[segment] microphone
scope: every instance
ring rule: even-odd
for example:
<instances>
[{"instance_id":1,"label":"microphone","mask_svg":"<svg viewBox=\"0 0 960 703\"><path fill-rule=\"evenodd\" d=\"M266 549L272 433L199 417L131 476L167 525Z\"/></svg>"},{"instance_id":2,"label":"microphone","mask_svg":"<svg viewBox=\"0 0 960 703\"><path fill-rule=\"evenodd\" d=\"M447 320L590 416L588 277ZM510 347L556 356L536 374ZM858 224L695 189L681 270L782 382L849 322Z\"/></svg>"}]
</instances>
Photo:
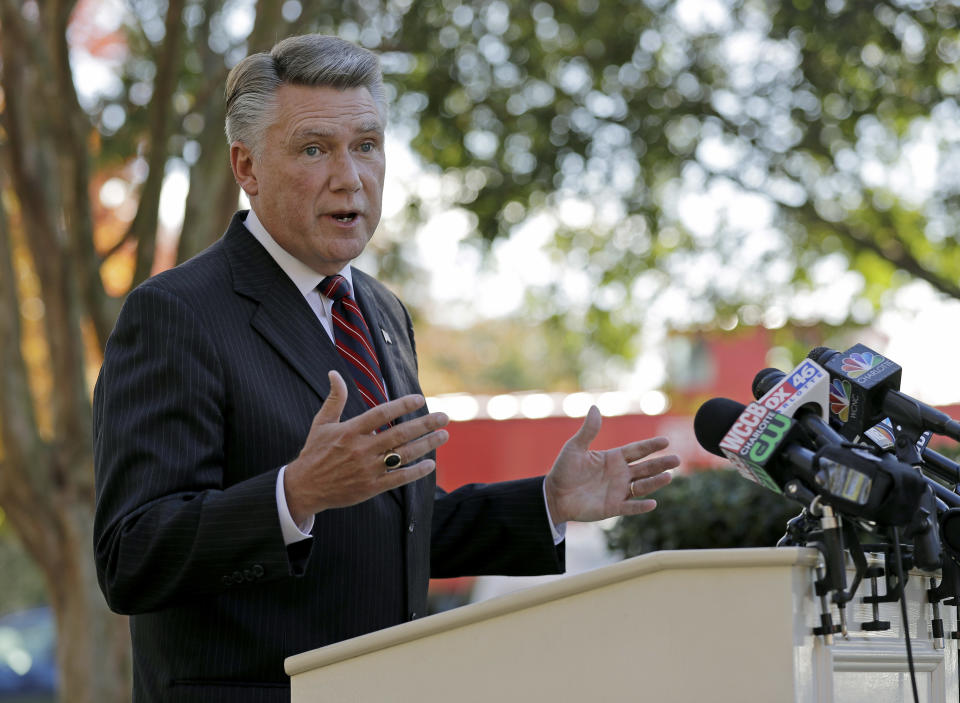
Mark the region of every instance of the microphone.
<instances>
[{"instance_id":1,"label":"microphone","mask_svg":"<svg viewBox=\"0 0 960 703\"><path fill-rule=\"evenodd\" d=\"M798 429L795 421L783 414L756 403L747 406L727 398L715 398L705 402L697 411L694 422L694 430L698 441L706 450L729 459L743 476L779 493L783 492L805 506L803 513L788 524L788 536L792 526L809 533L809 526L797 526L796 520L807 522L811 514L819 517L820 533L810 532L805 544L817 547L824 556L824 565L818 569L817 591L821 602L821 626L813 632L823 636L826 643L830 644L836 631L826 599L828 592L833 592L833 600L838 604L842 631L845 627L843 604L848 599L841 523L830 503L817 506L817 498L803 483L816 484L816 477L812 469L817 461L815 454L803 444L809 441ZM803 475L803 482L793 477L798 474ZM817 533L820 541L810 541Z\"/></svg>"},{"instance_id":2,"label":"microphone","mask_svg":"<svg viewBox=\"0 0 960 703\"><path fill-rule=\"evenodd\" d=\"M920 437L917 443L917 448L922 459L922 469L927 475L954 486L960 484L960 465L943 455L927 446L932 433L926 431ZM886 451L895 452L896 435L894 427L889 417L865 431L863 436L879 448Z\"/></svg>"},{"instance_id":3,"label":"microphone","mask_svg":"<svg viewBox=\"0 0 960 703\"><path fill-rule=\"evenodd\" d=\"M786 443L787 435L796 434L793 421L786 416L770 411L755 403L748 407L736 401L725 398L714 398L705 402L698 410L694 419L694 431L699 443L708 451L728 459L743 477L778 493L783 493L782 487L792 478L792 472L784 469L782 463L772 461L775 454L774 450L783 445L787 453L786 462L804 465L812 460L813 452L797 443Z\"/></svg>"},{"instance_id":4,"label":"microphone","mask_svg":"<svg viewBox=\"0 0 960 703\"><path fill-rule=\"evenodd\" d=\"M899 391L901 366L858 343L843 353L826 347L816 347L807 356L819 363L829 372L831 379L831 411L842 425L841 433L850 438L863 434L886 417L890 417L895 423L919 430L928 430L960 441L960 424L944 413Z\"/></svg>"},{"instance_id":5,"label":"microphone","mask_svg":"<svg viewBox=\"0 0 960 703\"><path fill-rule=\"evenodd\" d=\"M830 378L826 370L812 360L806 359L789 373L770 368L762 370L755 376L752 386L753 396L765 407L796 418L819 446L830 443L843 444L846 440L829 425L829 398Z\"/></svg>"},{"instance_id":6,"label":"microphone","mask_svg":"<svg viewBox=\"0 0 960 703\"><path fill-rule=\"evenodd\" d=\"M814 399L816 411L826 407L823 397L827 390L824 381L829 378L824 370L822 378L816 373L823 370L817 363L812 370L805 366L811 363L809 357L789 374L770 368L762 370L755 376L752 388L754 394L763 393L760 401L788 396L787 402L795 406L797 415L805 418L804 427L820 431L815 436L817 444L821 446L827 442L847 444L847 439L831 429L827 432L820 427L823 423L820 416L808 405L804 405L802 399L808 397ZM912 503L914 513L904 534L913 538L915 561L921 568L932 570L940 566L940 542L936 523L937 507L936 497L943 499L952 492L930 481L930 486L924 490L916 502ZM907 471L926 480L919 472L898 461L899 471ZM800 382L805 383L789 397L789 389L796 386Z\"/></svg>"},{"instance_id":7,"label":"microphone","mask_svg":"<svg viewBox=\"0 0 960 703\"><path fill-rule=\"evenodd\" d=\"M799 480L804 486L840 512L889 526L905 526L911 523L928 488L923 477L888 454L877 456L864 450L835 443L828 443L814 451L808 447L809 441L803 433L795 432L796 421L755 402L747 406L725 397L707 400L697 411L694 427L698 441L707 451L730 459L744 477L782 494L789 481Z\"/></svg>"},{"instance_id":8,"label":"microphone","mask_svg":"<svg viewBox=\"0 0 960 703\"><path fill-rule=\"evenodd\" d=\"M960 465L926 446L926 442L929 438L929 432L925 434L917 444L923 460L922 470L937 479L956 485L960 482ZM752 384L752 390L755 398L775 397L784 391L774 391L773 389L781 389L789 382L788 375L776 368L766 368L757 373ZM881 422L868 429L863 436L880 449L886 451L891 451L895 442L895 433L888 417ZM939 484L931 482L931 487L938 496L951 506L955 506L960 497ZM805 418L804 427L814 429L819 427L818 416L807 417L816 411L809 406L802 406L797 409L797 416ZM846 442L845 438L831 428L830 432L820 429L815 435L818 444L822 444L824 440L842 444Z\"/></svg>"}]
</instances>

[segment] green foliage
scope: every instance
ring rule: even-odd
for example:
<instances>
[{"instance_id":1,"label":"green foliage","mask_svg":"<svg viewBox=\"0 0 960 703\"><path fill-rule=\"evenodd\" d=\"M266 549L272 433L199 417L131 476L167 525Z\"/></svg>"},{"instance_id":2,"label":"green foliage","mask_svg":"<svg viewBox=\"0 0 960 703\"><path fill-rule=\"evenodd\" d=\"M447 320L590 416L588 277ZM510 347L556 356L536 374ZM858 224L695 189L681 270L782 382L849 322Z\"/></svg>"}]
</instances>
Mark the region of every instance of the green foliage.
<instances>
[{"instance_id":1,"label":"green foliage","mask_svg":"<svg viewBox=\"0 0 960 703\"><path fill-rule=\"evenodd\" d=\"M735 470L720 469L675 477L669 485L656 493L658 508L649 514L621 518L608 533L609 548L627 557L658 550L763 547L774 546L785 531L786 522L801 512L798 504L744 479Z\"/></svg>"},{"instance_id":2,"label":"green foliage","mask_svg":"<svg viewBox=\"0 0 960 703\"><path fill-rule=\"evenodd\" d=\"M554 263L586 278L587 301L574 300L550 285L530 292L526 314L536 320L555 319L608 355L629 357L648 308L662 301L664 292L683 293L670 321L681 327L742 313L743 305L789 309L795 294L825 285L817 269L827 257L860 274L864 286L843 304L860 303L846 323L865 322L864 311L884 306L891 289L920 277L948 296L960 297L959 178L956 168L960 41L956 4L951 0L880 3L854 1L728 0L707 5L673 0L367 0L328 0L283 6L284 19L264 35L245 40L229 27L232 5L221 0L188 0L183 57L174 104L177 124L167 146L171 156L192 164L207 132L223 130L204 105L220 99L224 71L250 49L262 49L282 34L318 31L337 34L380 52L391 97L391 123L405 136L426 167L445 175L444 201L417 193L390 237L375 239L382 273L415 305L419 269L401 251L428 213L446 205L465 209L474 223L469 244L484 252L535 216L549 215ZM142 147L150 88L162 36L156 6L136 0L123 28L130 52L120 71L122 88L89 109L106 136L98 164L127 163ZM100 117L108 106L123 108L123 125L106 130ZM703 200L720 204L715 214L700 218ZM910 161L918 150L937 157L927 163ZM270 3L256 3L257 15L277 12Z\"/></svg>"},{"instance_id":3,"label":"green foliage","mask_svg":"<svg viewBox=\"0 0 960 703\"><path fill-rule=\"evenodd\" d=\"M555 212L572 198L617 214L583 225L557 221L554 245L561 261L582 267L595 286L590 308L569 321L583 332L600 332L594 341L608 352L630 354L625 342L639 323L601 304L615 281L629 286L621 307L642 308L670 286L694 288L691 297L724 314L749 304L789 306L791 292L824 284L810 273L830 251L865 280L858 299L876 310L890 289L910 279L894 275L898 268L955 297L960 270L956 209L944 205L960 195L960 182L947 162L960 145L955 129L960 76L954 61L960 51L954 2L933 0L891 5L859 2L802 3L731 0L724 10L692 12L693 3L627 0L526 3L519 0L419 0L384 44L413 58L387 76L398 92L397 118L412 125L412 146L426 162L462 179L463 187L453 202L476 216L476 236L488 241L511 235L519 213ZM692 229L684 193L754 196L774 213L769 225L783 233L762 247L733 213L721 214L710 232ZM928 166L939 175L917 191L908 155L921 143L935 142L941 160ZM704 252L714 264L704 276L683 277ZM729 266L746 280L730 282ZM643 279L641 297L628 285ZM660 277L646 275L658 270L674 274Z\"/></svg>"}]
</instances>

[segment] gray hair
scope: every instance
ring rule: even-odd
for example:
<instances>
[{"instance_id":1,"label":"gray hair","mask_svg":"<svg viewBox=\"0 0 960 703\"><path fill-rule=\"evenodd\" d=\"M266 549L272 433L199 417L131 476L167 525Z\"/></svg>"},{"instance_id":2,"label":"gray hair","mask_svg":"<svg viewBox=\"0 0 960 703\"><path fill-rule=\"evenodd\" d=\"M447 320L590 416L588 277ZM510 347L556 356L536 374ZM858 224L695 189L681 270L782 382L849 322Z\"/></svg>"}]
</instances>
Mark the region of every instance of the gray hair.
<instances>
[{"instance_id":1,"label":"gray hair","mask_svg":"<svg viewBox=\"0 0 960 703\"><path fill-rule=\"evenodd\" d=\"M368 50L336 37L316 34L289 37L276 44L269 53L262 52L250 55L237 64L230 72L226 84L226 113L225 128L228 144L238 141L249 147L255 156L259 156L263 136L273 115L276 104L276 91L285 84L336 88L340 90L362 87L368 88L384 123L386 119L386 99L378 56Z\"/></svg>"}]
</instances>

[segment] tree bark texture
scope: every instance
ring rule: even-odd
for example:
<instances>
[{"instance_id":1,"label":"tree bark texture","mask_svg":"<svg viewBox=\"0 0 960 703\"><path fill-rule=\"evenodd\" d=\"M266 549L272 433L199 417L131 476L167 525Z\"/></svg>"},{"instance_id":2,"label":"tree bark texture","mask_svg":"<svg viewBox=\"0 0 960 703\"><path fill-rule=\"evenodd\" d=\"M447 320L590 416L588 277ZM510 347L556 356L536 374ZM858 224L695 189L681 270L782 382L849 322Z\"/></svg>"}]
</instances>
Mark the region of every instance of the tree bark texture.
<instances>
[{"instance_id":1,"label":"tree bark texture","mask_svg":"<svg viewBox=\"0 0 960 703\"><path fill-rule=\"evenodd\" d=\"M131 667L128 618L110 612L98 587L92 552L94 504L90 370L96 364L123 301L107 295L100 272L103 258L95 249L91 196L93 125L78 101L69 60L67 29L76 0L52 0L27 7L18 0L0 0L0 85L3 91L0 139L0 385L0 507L44 576L56 624L60 698L71 703L120 703L129 700ZM156 70L141 149L150 170L140 190L137 211L123 240L138 244L133 285L149 276L154 266L160 195L171 136L180 129L173 99L184 74L183 55L186 41L193 41L204 65L194 110L204 118L204 128L196 137L203 153L192 169L181 258L191 256L219 236L237 205L238 190L230 171L228 150L223 134L223 85L227 70L223 56L210 49L208 21L222 8L223 0L204 1L205 23L190 37L182 19L186 0L170 0L166 8L165 37L155 48ZM251 50L266 48L289 29L275 0L258 3Z\"/></svg>"}]
</instances>

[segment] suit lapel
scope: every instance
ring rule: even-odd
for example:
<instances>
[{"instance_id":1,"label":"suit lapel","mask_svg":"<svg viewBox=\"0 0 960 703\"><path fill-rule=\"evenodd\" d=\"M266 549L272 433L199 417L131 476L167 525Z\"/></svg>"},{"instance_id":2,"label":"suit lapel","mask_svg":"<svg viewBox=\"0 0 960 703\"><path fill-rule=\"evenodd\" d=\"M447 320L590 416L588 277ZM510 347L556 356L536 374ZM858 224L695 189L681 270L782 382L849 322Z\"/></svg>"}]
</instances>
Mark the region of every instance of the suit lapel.
<instances>
[{"instance_id":1,"label":"suit lapel","mask_svg":"<svg viewBox=\"0 0 960 703\"><path fill-rule=\"evenodd\" d=\"M304 380L323 400L330 392L327 369L337 369L349 384L351 377L349 370L307 302L289 278L242 224L242 213L238 213L227 232L224 244L233 271L235 291L258 302L258 306L251 319L251 325ZM354 393L349 395L343 417L351 417L364 412L366 408Z\"/></svg>"},{"instance_id":2,"label":"suit lapel","mask_svg":"<svg viewBox=\"0 0 960 703\"><path fill-rule=\"evenodd\" d=\"M349 386L353 384L351 372L309 305L294 284L243 224L246 211L236 213L223 239L225 250L233 271L235 292L259 303L250 324L303 378L322 400L330 393L327 369L337 369ZM395 345L386 345L383 330L393 338L402 333L390 317L380 315L376 293L361 274L354 276L354 287L357 299L368 325L390 398L394 399L411 392L411 382L398 360L399 352ZM415 490L411 483L389 493L409 513L414 502ZM367 408L357 393L349 393L343 416L349 418L365 412Z\"/></svg>"}]
</instances>

